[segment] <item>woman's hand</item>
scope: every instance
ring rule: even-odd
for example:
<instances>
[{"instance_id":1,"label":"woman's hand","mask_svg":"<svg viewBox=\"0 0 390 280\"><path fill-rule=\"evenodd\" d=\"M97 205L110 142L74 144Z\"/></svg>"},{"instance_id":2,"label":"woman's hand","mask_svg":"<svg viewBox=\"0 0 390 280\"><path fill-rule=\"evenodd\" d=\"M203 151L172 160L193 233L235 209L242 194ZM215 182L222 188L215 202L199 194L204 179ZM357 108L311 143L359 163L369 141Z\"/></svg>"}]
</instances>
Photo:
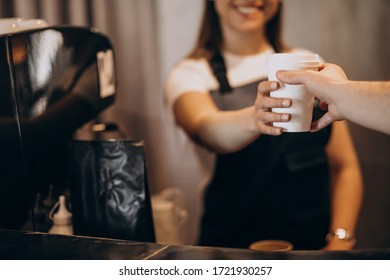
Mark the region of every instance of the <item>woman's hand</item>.
<instances>
[{"instance_id":1,"label":"woman's hand","mask_svg":"<svg viewBox=\"0 0 390 280\"><path fill-rule=\"evenodd\" d=\"M352 250L354 247L354 243L350 241L337 239L332 239L330 240L329 240L326 246L322 248L322 250L327 251L335 251L348 250Z\"/></svg>"},{"instance_id":2,"label":"woman's hand","mask_svg":"<svg viewBox=\"0 0 390 280\"><path fill-rule=\"evenodd\" d=\"M274 113L270 110L273 108L287 108L291 106L291 100L283 98L274 98L270 97L270 92L276 90L280 88L280 84L276 81L264 81L259 84L258 89L257 97L255 102L256 118L255 122L258 129L262 134L274 135L275 136L283 134L283 128L273 126L272 122L286 122L290 120L290 115L288 114Z\"/></svg>"}]
</instances>

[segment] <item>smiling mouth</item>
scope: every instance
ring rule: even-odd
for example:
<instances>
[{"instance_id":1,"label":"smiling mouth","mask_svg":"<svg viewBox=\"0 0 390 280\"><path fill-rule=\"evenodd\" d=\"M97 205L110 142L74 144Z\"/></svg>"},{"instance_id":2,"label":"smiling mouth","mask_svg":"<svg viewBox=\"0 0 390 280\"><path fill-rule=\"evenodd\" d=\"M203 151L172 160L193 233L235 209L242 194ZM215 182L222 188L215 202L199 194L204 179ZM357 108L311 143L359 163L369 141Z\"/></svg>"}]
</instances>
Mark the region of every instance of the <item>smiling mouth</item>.
<instances>
[{"instance_id":1,"label":"smiling mouth","mask_svg":"<svg viewBox=\"0 0 390 280\"><path fill-rule=\"evenodd\" d=\"M255 13L259 11L263 11L264 9L264 7L262 6L244 6L234 5L234 9L241 14L245 15L249 15Z\"/></svg>"}]
</instances>

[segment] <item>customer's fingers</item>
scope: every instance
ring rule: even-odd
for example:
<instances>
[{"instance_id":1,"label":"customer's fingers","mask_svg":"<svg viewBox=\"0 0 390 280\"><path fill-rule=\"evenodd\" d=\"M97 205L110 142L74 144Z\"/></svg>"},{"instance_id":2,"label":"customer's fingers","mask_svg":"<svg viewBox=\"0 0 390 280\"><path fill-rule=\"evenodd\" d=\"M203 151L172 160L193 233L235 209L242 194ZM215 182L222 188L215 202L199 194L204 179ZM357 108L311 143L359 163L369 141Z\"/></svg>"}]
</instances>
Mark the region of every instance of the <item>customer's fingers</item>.
<instances>
[{"instance_id":1,"label":"customer's fingers","mask_svg":"<svg viewBox=\"0 0 390 280\"><path fill-rule=\"evenodd\" d=\"M314 79L317 72L311 71L312 70L300 71L289 71L279 70L276 75L279 80L285 83L295 85L300 84L304 84L311 79Z\"/></svg>"},{"instance_id":2,"label":"customer's fingers","mask_svg":"<svg viewBox=\"0 0 390 280\"><path fill-rule=\"evenodd\" d=\"M329 112L325 114L319 119L311 125L311 132L315 132L320 130L324 128L329 125L335 121L336 121Z\"/></svg>"}]
</instances>

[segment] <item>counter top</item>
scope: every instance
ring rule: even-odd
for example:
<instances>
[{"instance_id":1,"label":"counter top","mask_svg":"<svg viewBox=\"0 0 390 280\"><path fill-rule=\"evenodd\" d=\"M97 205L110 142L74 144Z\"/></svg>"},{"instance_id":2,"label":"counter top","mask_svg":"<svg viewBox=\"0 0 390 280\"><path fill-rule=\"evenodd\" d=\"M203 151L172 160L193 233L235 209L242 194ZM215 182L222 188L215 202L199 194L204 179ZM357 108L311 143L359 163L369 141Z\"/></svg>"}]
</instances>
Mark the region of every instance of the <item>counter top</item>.
<instances>
[{"instance_id":1,"label":"counter top","mask_svg":"<svg viewBox=\"0 0 390 280\"><path fill-rule=\"evenodd\" d=\"M0 230L0 259L7 260L145 260L149 259L154 260L340 260L390 260L390 248L344 251L334 251L330 252L322 251L301 251L279 252L265 252L255 251L248 249L239 249L212 247L164 245L162 244L99 238L78 236L69 236L43 233L6 230Z\"/></svg>"}]
</instances>

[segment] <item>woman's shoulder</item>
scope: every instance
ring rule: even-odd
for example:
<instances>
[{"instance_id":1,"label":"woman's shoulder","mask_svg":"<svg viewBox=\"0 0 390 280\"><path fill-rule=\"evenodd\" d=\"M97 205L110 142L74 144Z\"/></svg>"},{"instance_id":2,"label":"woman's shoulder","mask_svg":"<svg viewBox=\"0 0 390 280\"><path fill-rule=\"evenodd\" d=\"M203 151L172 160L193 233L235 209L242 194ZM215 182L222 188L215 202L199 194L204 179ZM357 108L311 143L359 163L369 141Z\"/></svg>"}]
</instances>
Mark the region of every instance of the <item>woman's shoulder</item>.
<instances>
[{"instance_id":1,"label":"woman's shoulder","mask_svg":"<svg viewBox=\"0 0 390 280\"><path fill-rule=\"evenodd\" d=\"M202 58L197 59L189 58L184 58L179 61L173 66L168 74L168 81L179 83L200 83L205 84L203 83L209 84L213 76L212 75L210 68L206 59Z\"/></svg>"},{"instance_id":2,"label":"woman's shoulder","mask_svg":"<svg viewBox=\"0 0 390 280\"><path fill-rule=\"evenodd\" d=\"M171 71L199 71L203 72L208 66L207 60L203 58L197 58L199 59L191 58L184 58L180 60L175 64L174 64Z\"/></svg>"},{"instance_id":3,"label":"woman's shoulder","mask_svg":"<svg viewBox=\"0 0 390 280\"><path fill-rule=\"evenodd\" d=\"M205 93L213 89L217 88L217 84L211 72L210 68L206 59L199 59L185 58L176 63L171 70L168 75L165 82L165 93L167 100L169 104L173 105L176 99L183 94L187 92L194 92Z\"/></svg>"}]
</instances>

